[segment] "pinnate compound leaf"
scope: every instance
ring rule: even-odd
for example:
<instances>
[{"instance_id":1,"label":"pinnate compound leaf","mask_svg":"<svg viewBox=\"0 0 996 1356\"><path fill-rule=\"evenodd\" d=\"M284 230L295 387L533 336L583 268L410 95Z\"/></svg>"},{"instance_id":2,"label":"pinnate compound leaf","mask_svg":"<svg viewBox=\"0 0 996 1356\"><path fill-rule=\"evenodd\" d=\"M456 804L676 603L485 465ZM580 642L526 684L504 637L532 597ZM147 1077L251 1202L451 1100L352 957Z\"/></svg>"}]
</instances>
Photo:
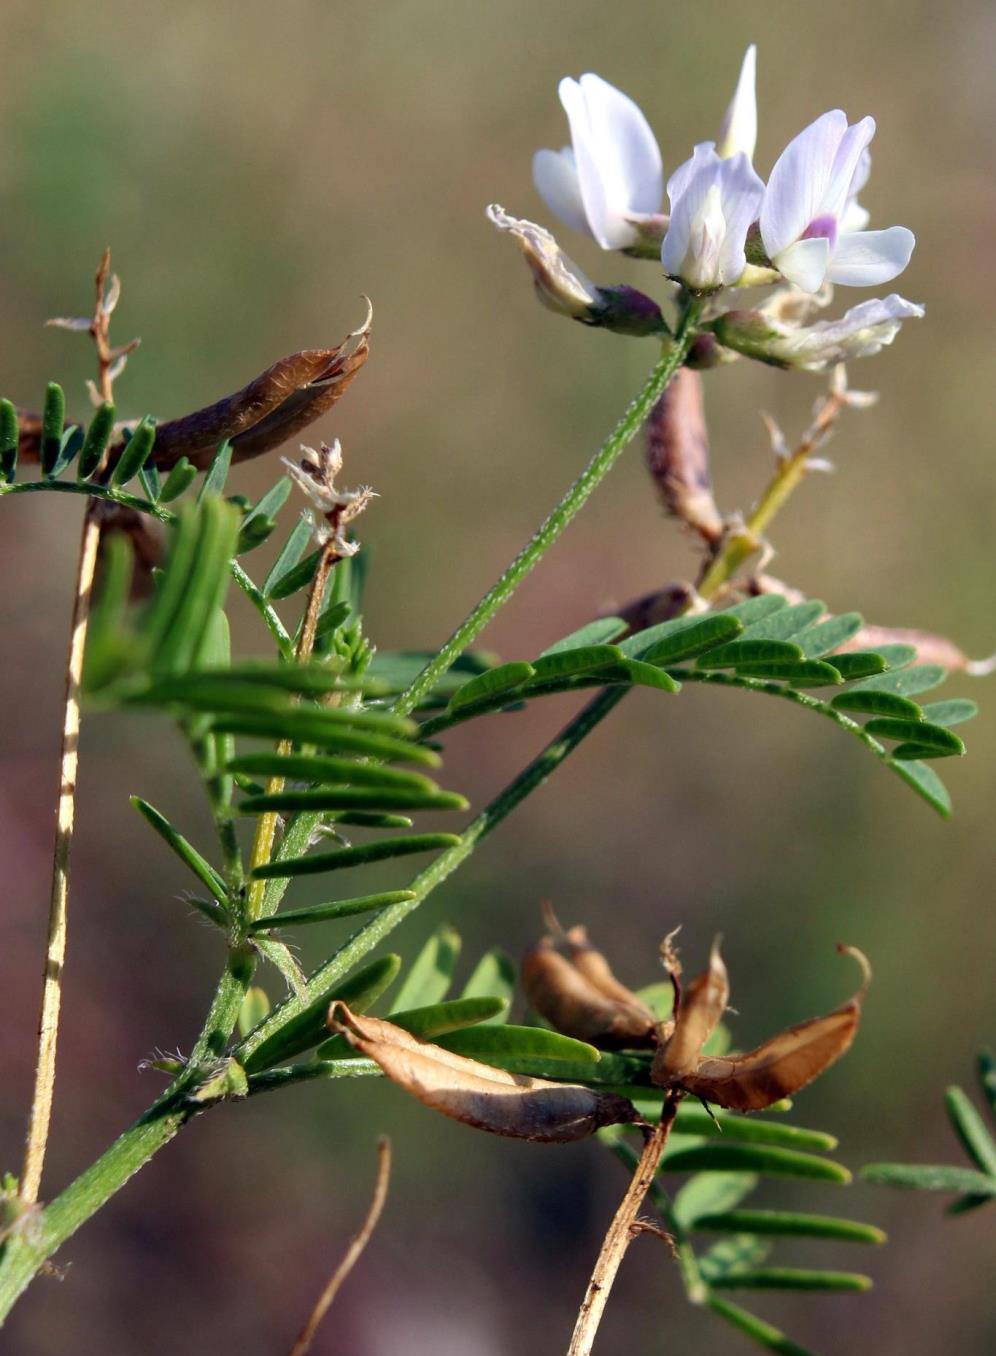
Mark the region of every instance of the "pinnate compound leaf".
<instances>
[{"instance_id":1,"label":"pinnate compound leaf","mask_svg":"<svg viewBox=\"0 0 996 1356\"><path fill-rule=\"evenodd\" d=\"M389 1078L433 1110L479 1129L505 1136L544 1142L568 1142L583 1138L605 1125L630 1122L637 1118L632 1107L624 1098L578 1086L554 1083L505 1072L420 1040L389 1022L357 1015L342 1003L335 1003L329 1018L360 1054L375 1060Z\"/></svg>"}]
</instances>

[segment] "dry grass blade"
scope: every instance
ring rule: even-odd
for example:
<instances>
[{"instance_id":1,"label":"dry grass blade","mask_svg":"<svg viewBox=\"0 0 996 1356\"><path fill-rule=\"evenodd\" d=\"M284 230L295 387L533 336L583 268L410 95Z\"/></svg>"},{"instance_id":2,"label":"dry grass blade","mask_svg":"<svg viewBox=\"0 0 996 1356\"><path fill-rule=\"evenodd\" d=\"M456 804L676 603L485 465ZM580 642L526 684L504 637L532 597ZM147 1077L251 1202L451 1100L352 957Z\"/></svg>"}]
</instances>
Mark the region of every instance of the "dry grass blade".
<instances>
[{"instance_id":1,"label":"dry grass blade","mask_svg":"<svg viewBox=\"0 0 996 1356\"><path fill-rule=\"evenodd\" d=\"M551 1082L494 1068L420 1040L386 1020L353 1014L344 1003L334 1003L329 1016L330 1029L345 1036L359 1053L374 1060L388 1077L433 1110L478 1129L503 1136L550 1143L568 1143L586 1137L605 1125L638 1121L636 1110L626 1098L580 1086Z\"/></svg>"},{"instance_id":2,"label":"dry grass blade","mask_svg":"<svg viewBox=\"0 0 996 1356\"><path fill-rule=\"evenodd\" d=\"M389 1184L391 1161L391 1147L388 1137L382 1137L378 1144L378 1166L373 1195L366 1217L358 1233L354 1236L342 1260L325 1287L300 1333L289 1356L306 1356L319 1326L345 1280L365 1249L377 1225L385 1203Z\"/></svg>"}]
</instances>

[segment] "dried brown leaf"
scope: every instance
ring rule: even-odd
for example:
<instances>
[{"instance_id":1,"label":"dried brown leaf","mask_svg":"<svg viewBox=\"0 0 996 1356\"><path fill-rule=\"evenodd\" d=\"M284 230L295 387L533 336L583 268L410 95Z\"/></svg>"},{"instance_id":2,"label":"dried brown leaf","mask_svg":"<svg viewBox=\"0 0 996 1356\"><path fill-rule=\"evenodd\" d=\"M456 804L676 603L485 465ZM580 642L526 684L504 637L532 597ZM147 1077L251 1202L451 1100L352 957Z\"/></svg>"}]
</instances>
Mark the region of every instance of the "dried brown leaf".
<instances>
[{"instance_id":1,"label":"dried brown leaf","mask_svg":"<svg viewBox=\"0 0 996 1356\"><path fill-rule=\"evenodd\" d=\"M861 967L863 975L862 987L849 1001L829 1014L789 1028L747 1054L730 1058L708 1058L701 1061L694 1073L684 1075L678 1081L684 1090L720 1107L740 1111L762 1110L784 1097L793 1095L819 1075L847 1051L857 1031L862 1001L871 977L869 962L857 948L840 946L839 950L852 956Z\"/></svg>"},{"instance_id":2,"label":"dried brown leaf","mask_svg":"<svg viewBox=\"0 0 996 1356\"><path fill-rule=\"evenodd\" d=\"M557 1083L499 1070L422 1041L389 1022L352 1013L344 1003L334 1003L329 1014L329 1028L344 1035L357 1052L375 1061L389 1078L432 1109L478 1129L505 1136L543 1142L569 1142L586 1137L605 1125L638 1121L634 1106L625 1098L579 1086Z\"/></svg>"},{"instance_id":3,"label":"dried brown leaf","mask_svg":"<svg viewBox=\"0 0 996 1356\"><path fill-rule=\"evenodd\" d=\"M708 969L694 979L682 995L676 1010L673 1033L659 1048L654 1060L652 1080L662 1086L670 1086L697 1070L703 1046L718 1024L726 1008L729 997L729 984L727 971L720 954L718 938L712 945Z\"/></svg>"}]
</instances>

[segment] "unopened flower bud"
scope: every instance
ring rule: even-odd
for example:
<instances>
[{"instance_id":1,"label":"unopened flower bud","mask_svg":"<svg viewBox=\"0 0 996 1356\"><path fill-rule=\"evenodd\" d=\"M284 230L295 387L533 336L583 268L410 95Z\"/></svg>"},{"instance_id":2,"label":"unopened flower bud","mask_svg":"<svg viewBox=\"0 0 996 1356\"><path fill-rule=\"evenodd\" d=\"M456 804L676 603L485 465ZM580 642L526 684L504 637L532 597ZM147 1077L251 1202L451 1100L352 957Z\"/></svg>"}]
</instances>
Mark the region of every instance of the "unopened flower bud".
<instances>
[{"instance_id":1,"label":"unopened flower bud","mask_svg":"<svg viewBox=\"0 0 996 1356\"><path fill-rule=\"evenodd\" d=\"M532 273L537 297L548 309L588 325L638 337L666 332L666 325L658 304L635 289L626 285L603 288L596 286L561 249L553 235L538 224L511 216L500 205L492 204L486 211L487 218L500 230L510 233L523 254Z\"/></svg>"},{"instance_id":2,"label":"unopened flower bud","mask_svg":"<svg viewBox=\"0 0 996 1356\"><path fill-rule=\"evenodd\" d=\"M772 365L818 371L854 358L873 355L892 343L905 319L923 317L923 307L907 301L895 293L885 298L870 300L852 308L841 318L796 328L783 325L756 311L734 311L720 317L712 328L720 343L741 353Z\"/></svg>"}]
</instances>

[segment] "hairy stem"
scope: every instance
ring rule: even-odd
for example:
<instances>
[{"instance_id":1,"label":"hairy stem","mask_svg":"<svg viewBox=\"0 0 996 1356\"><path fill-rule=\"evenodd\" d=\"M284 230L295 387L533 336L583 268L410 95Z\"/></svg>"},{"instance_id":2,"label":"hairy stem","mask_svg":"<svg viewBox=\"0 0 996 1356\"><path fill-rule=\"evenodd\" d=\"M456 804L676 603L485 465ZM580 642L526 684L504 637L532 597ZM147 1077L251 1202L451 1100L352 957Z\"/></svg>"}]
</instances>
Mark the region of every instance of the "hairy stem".
<instances>
[{"instance_id":1,"label":"hairy stem","mask_svg":"<svg viewBox=\"0 0 996 1356\"><path fill-rule=\"evenodd\" d=\"M413 711L517 589L519 585L570 523L643 424L650 411L686 358L692 340L696 310L690 307L675 342L668 343L659 361L615 428L527 544L438 652L394 703L393 709L403 715Z\"/></svg>"},{"instance_id":2,"label":"hairy stem","mask_svg":"<svg viewBox=\"0 0 996 1356\"><path fill-rule=\"evenodd\" d=\"M589 1356L616 1276L629 1245L635 1235L638 1212L655 1178L677 1110L678 1098L672 1095L665 1100L660 1122L647 1133L643 1150L630 1183L607 1232L580 1308L567 1356Z\"/></svg>"},{"instance_id":3,"label":"hairy stem","mask_svg":"<svg viewBox=\"0 0 996 1356\"><path fill-rule=\"evenodd\" d=\"M21 1198L31 1203L38 1199L53 1104L56 1058L63 977L67 940L70 857L74 826L80 716L80 692L86 640L101 531L95 504L90 506L85 515L79 551L66 678L60 766L60 781L43 984L34 1087L20 1189Z\"/></svg>"},{"instance_id":4,"label":"hairy stem","mask_svg":"<svg viewBox=\"0 0 996 1356\"><path fill-rule=\"evenodd\" d=\"M324 545L310 587L295 658L298 663L306 662L312 655L317 627L330 573L339 558L334 540L330 539ZM275 810L261 814L257 822L250 859L250 872L271 860L279 816ZM267 881L259 879L250 883L245 921L252 921L261 917ZM283 789L284 779L278 776L270 779L266 788L269 795L278 793ZM280 743L278 751L284 754L290 752L291 744L285 740Z\"/></svg>"}]
</instances>

